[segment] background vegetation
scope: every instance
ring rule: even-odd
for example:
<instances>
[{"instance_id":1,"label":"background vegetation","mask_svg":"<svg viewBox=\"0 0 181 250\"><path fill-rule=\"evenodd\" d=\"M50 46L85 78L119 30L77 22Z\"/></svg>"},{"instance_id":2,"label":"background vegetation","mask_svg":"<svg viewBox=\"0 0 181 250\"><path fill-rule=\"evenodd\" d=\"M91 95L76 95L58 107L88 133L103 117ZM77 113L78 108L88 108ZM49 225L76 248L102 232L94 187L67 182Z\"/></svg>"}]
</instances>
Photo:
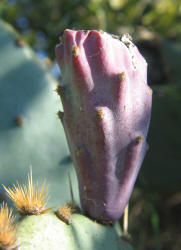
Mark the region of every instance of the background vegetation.
<instances>
[{"instance_id":1,"label":"background vegetation","mask_svg":"<svg viewBox=\"0 0 181 250\"><path fill-rule=\"evenodd\" d=\"M180 26L181 16L181 8L179 0L50 0L1 0L0 5L0 14L2 18L10 23L21 32L26 41L36 49L41 49L46 51L48 55L54 58L54 47L58 40L58 38L66 28L75 29L102 29L111 33L120 34L124 32L127 32L134 36L142 26L150 31L157 32L162 37L181 41L181 30Z\"/></svg>"}]
</instances>

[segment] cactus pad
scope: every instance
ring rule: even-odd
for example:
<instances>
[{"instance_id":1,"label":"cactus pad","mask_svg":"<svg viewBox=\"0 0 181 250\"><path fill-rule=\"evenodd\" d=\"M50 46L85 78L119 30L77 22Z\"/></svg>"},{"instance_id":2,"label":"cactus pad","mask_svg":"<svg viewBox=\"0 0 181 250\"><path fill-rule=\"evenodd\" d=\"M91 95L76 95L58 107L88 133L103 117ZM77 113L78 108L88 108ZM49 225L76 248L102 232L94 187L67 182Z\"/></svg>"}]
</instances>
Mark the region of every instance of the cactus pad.
<instances>
[{"instance_id":1,"label":"cactus pad","mask_svg":"<svg viewBox=\"0 0 181 250\"><path fill-rule=\"evenodd\" d=\"M70 173L74 190L74 195L78 198L77 182L69 155L69 151L66 144L63 128L60 129L60 122L56 114L59 108L61 109L58 96L55 92L57 81L50 75L48 67L35 54L20 38L10 25L0 21L0 115L0 183L8 186L16 180L22 181L27 178L25 177L31 164L34 174L40 183L45 177L55 193L50 193L51 197L49 203L54 206L63 204L70 201L70 193L68 181L68 173ZM3 188L0 188L0 193L3 192Z\"/></svg>"}]
</instances>

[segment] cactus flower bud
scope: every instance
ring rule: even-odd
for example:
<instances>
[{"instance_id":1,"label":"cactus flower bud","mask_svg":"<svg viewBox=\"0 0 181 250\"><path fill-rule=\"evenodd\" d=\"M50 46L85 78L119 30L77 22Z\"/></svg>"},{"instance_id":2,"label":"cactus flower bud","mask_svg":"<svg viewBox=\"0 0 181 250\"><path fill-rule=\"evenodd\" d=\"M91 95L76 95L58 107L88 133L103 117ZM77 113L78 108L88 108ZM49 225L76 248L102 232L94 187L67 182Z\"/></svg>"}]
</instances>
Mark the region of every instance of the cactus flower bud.
<instances>
[{"instance_id":1,"label":"cactus flower bud","mask_svg":"<svg viewBox=\"0 0 181 250\"><path fill-rule=\"evenodd\" d=\"M147 147L146 138L150 120L152 96L152 91L147 84L147 64L135 45L130 40L126 34L120 39L105 32L93 30L91 31L85 31L65 30L61 43L56 48L56 57L62 73L62 81L59 93L63 102L64 113L61 117L62 122L66 135L72 158L75 166L79 184L80 197L82 208L85 214L99 221L106 222L114 221L120 218L129 199L138 173L146 152Z\"/></svg>"}]
</instances>

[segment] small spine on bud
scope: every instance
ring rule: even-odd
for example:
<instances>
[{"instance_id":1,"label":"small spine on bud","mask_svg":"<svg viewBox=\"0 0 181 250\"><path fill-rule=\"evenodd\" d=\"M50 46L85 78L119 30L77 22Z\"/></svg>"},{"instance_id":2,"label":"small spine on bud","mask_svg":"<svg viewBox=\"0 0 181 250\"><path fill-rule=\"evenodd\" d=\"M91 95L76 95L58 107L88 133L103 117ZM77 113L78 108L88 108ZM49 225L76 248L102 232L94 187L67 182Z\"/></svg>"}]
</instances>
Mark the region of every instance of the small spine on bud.
<instances>
[{"instance_id":1,"label":"small spine on bud","mask_svg":"<svg viewBox=\"0 0 181 250\"><path fill-rule=\"evenodd\" d=\"M77 45L74 45L72 48L72 54L75 58L76 57L79 55L79 49Z\"/></svg>"}]
</instances>

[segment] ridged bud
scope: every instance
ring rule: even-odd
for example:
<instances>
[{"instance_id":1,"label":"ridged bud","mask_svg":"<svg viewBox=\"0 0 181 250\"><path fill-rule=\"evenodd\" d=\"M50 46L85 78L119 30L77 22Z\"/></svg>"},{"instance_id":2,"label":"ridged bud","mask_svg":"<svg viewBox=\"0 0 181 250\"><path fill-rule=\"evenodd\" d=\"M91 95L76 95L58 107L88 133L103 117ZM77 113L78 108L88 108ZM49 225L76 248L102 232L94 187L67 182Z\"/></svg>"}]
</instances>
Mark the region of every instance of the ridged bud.
<instances>
[{"instance_id":1,"label":"ridged bud","mask_svg":"<svg viewBox=\"0 0 181 250\"><path fill-rule=\"evenodd\" d=\"M152 94L147 83L147 64L135 45L130 41L129 37L125 35L120 39L105 32L100 32L95 30L89 31L85 31L65 30L62 41L56 48L56 52L57 60L61 69L63 79L61 84L64 88L64 95L61 96L64 109L64 115L63 124L71 153L71 156L75 165L79 183L80 196L82 207L85 213L99 221L106 222L114 221L120 218L129 199L138 173L146 152L147 145L146 140L150 118L151 110Z\"/></svg>"}]
</instances>

